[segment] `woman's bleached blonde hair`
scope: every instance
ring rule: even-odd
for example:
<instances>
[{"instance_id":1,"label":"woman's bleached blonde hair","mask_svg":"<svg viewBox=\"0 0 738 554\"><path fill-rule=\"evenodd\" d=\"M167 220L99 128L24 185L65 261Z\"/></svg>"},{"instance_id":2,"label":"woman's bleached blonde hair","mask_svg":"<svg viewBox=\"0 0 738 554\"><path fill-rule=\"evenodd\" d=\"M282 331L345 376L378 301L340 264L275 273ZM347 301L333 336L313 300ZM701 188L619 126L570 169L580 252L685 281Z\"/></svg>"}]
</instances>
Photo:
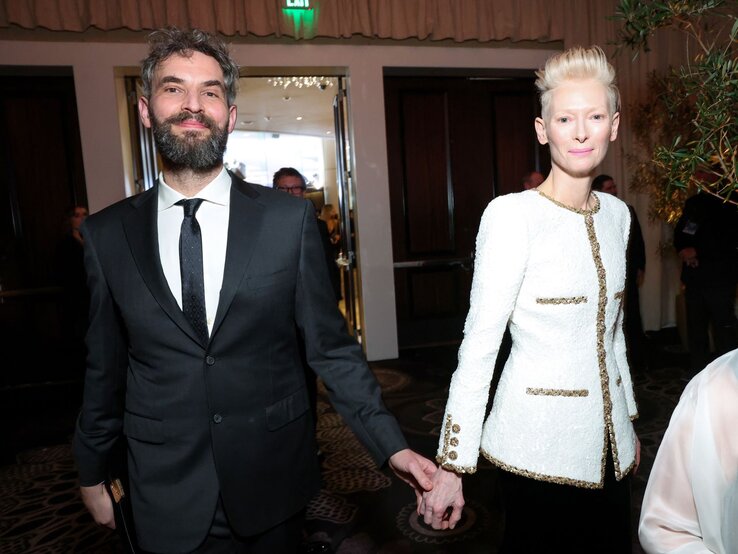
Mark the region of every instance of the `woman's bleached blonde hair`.
<instances>
[{"instance_id":1,"label":"woman's bleached blonde hair","mask_svg":"<svg viewBox=\"0 0 738 554\"><path fill-rule=\"evenodd\" d=\"M575 47L548 59L544 68L536 72L537 79L535 83L540 93L541 113L544 120L548 118L552 91L566 81L592 79L601 83L606 89L610 114L612 115L620 110L620 96L615 81L615 71L613 67L608 61L604 51L596 45L589 48Z\"/></svg>"}]
</instances>

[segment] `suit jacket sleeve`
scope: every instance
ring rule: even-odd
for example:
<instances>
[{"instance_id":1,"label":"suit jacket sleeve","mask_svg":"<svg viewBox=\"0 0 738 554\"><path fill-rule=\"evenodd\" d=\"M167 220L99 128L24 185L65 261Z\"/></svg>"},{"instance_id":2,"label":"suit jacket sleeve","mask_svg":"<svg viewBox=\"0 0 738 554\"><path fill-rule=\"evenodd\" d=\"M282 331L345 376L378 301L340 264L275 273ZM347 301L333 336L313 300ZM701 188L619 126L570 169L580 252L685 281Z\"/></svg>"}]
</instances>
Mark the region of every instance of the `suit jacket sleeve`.
<instances>
[{"instance_id":1,"label":"suit jacket sleeve","mask_svg":"<svg viewBox=\"0 0 738 554\"><path fill-rule=\"evenodd\" d=\"M295 294L296 321L304 339L307 363L323 379L334 407L369 451L376 462L381 465L393 454L408 446L395 419L386 408L382 400L380 387L365 361L361 348L347 332L345 322L337 308L325 262L317 224L311 205L306 202L302 228L298 281Z\"/></svg>"},{"instance_id":2,"label":"suit jacket sleeve","mask_svg":"<svg viewBox=\"0 0 738 554\"><path fill-rule=\"evenodd\" d=\"M94 229L87 221L82 230L85 241L85 264L90 295L89 328L86 340L88 352L83 404L77 423L73 448L79 471L81 485L88 486L100 483L108 478L108 455L122 432L122 427L127 367L127 351L123 328L107 286L106 279L97 256Z\"/></svg>"}]
</instances>

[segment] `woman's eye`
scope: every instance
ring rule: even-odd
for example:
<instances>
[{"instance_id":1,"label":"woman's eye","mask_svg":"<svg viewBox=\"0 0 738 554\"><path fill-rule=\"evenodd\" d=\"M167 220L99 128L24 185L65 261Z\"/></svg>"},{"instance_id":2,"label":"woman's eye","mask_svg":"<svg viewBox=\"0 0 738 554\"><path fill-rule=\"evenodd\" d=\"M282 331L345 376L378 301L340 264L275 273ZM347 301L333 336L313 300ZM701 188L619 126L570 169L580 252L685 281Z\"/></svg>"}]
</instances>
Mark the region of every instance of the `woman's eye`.
<instances>
[{"instance_id":1,"label":"woman's eye","mask_svg":"<svg viewBox=\"0 0 738 554\"><path fill-rule=\"evenodd\" d=\"M560 123L567 123L569 120L569 118L567 117L560 117L559 120Z\"/></svg>"},{"instance_id":2,"label":"woman's eye","mask_svg":"<svg viewBox=\"0 0 738 554\"><path fill-rule=\"evenodd\" d=\"M604 114L595 114L594 116L593 114L593 119L597 120L601 120L605 119L605 118Z\"/></svg>"}]
</instances>

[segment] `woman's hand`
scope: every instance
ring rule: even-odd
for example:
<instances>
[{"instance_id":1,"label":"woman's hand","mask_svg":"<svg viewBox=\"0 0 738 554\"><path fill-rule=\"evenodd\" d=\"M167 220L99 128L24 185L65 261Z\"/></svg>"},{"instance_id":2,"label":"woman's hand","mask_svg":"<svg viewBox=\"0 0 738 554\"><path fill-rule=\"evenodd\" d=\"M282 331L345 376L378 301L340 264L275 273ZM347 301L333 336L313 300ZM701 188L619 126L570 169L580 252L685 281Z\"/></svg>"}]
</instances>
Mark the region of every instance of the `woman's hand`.
<instances>
[{"instance_id":1,"label":"woman's hand","mask_svg":"<svg viewBox=\"0 0 738 554\"><path fill-rule=\"evenodd\" d=\"M419 514L423 516L424 522L437 530L454 529L461 517L464 504L461 476L451 471L439 467L433 476L433 487L429 492L425 492L419 508Z\"/></svg>"}]
</instances>

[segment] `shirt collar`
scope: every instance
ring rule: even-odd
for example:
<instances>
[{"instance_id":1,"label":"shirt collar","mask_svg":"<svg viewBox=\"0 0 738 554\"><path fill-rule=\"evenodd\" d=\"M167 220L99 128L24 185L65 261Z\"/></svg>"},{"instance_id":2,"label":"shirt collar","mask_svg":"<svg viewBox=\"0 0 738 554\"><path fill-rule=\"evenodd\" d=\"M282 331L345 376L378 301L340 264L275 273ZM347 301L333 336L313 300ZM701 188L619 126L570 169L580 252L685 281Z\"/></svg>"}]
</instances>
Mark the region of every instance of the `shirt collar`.
<instances>
[{"instance_id":1,"label":"shirt collar","mask_svg":"<svg viewBox=\"0 0 738 554\"><path fill-rule=\"evenodd\" d=\"M221 171L214 180L207 184L196 196L196 198L201 198L206 201L223 206L229 206L230 200L230 194L231 178L224 166ZM159 177L158 202L158 211L163 211L173 206L180 200L188 198L170 187L165 183L163 173L160 173Z\"/></svg>"}]
</instances>

